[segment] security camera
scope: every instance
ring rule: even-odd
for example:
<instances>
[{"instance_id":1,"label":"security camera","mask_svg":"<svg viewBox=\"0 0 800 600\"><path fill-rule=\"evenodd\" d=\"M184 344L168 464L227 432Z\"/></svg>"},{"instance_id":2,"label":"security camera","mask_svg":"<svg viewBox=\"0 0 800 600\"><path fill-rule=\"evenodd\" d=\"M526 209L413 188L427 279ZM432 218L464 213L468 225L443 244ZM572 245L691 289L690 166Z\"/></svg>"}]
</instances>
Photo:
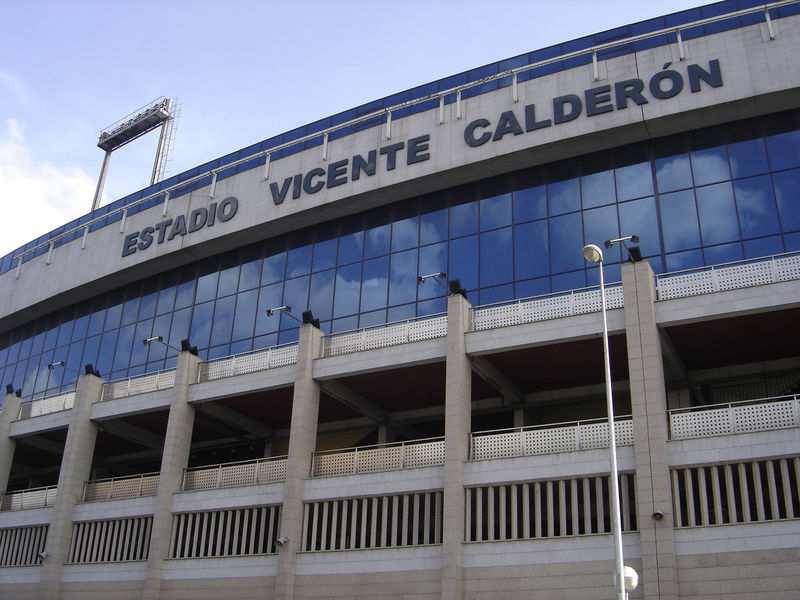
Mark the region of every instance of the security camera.
<instances>
[{"instance_id":1,"label":"security camera","mask_svg":"<svg viewBox=\"0 0 800 600\"><path fill-rule=\"evenodd\" d=\"M652 513L652 519L658 521L663 520L665 514L661 511L656 511Z\"/></svg>"},{"instance_id":2,"label":"security camera","mask_svg":"<svg viewBox=\"0 0 800 600\"><path fill-rule=\"evenodd\" d=\"M49 553L45 550L42 551L38 553L38 557L43 560L47 558L49 555Z\"/></svg>"},{"instance_id":3,"label":"security camera","mask_svg":"<svg viewBox=\"0 0 800 600\"><path fill-rule=\"evenodd\" d=\"M280 537L276 539L276 543L278 546L282 546L286 544L288 542L288 538L284 536L280 536Z\"/></svg>"}]
</instances>

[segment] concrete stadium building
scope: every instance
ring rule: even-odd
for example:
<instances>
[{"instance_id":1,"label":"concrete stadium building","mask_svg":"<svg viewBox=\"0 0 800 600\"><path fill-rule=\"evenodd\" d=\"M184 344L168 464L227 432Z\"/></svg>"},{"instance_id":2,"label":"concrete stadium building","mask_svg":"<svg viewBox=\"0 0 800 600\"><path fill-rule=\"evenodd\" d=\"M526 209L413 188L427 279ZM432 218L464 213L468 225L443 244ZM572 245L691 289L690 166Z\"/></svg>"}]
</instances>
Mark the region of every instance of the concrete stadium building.
<instances>
[{"instance_id":1,"label":"concrete stadium building","mask_svg":"<svg viewBox=\"0 0 800 600\"><path fill-rule=\"evenodd\" d=\"M638 235L603 250L625 563L640 573L633 599L800 597L800 342L800 2L730 0L626 26L474 69L337 114L197 167L86 215L0 259L0 488L0 598L235 599L591 599L615 597L603 332L598 266L581 255L583 245Z\"/></svg>"}]
</instances>

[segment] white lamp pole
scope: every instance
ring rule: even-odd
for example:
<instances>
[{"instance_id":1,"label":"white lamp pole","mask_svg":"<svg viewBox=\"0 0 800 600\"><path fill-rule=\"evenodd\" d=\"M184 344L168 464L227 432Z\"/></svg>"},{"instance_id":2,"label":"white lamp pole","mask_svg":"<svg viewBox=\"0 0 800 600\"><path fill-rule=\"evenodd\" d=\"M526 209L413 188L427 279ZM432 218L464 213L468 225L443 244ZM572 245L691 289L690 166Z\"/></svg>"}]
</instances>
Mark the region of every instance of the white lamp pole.
<instances>
[{"instance_id":1,"label":"white lamp pole","mask_svg":"<svg viewBox=\"0 0 800 600\"><path fill-rule=\"evenodd\" d=\"M590 243L583 248L582 253L587 261L598 263L600 276L601 305L603 328L603 339L605 370L606 396L607 403L609 438L610 470L610 484L612 508L611 513L615 552L615 570L614 577L617 600L626 600L627 595L626 591L623 561L623 553L619 488L613 402L610 366L610 360L603 267L603 253L600 247Z\"/></svg>"}]
</instances>

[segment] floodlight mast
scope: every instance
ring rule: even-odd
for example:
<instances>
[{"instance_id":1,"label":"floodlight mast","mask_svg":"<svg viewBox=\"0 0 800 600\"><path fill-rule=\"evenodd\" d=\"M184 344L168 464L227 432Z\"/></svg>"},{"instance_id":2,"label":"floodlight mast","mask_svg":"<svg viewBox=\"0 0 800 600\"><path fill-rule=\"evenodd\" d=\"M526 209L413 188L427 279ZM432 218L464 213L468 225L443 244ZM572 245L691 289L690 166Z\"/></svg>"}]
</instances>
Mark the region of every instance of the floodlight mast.
<instances>
[{"instance_id":1,"label":"floodlight mast","mask_svg":"<svg viewBox=\"0 0 800 600\"><path fill-rule=\"evenodd\" d=\"M156 183L156 179L161 173L160 166L165 163L163 155L169 148L169 137L168 126L173 120L174 114L173 107L174 101L168 98L160 97L106 128L101 132L97 146L104 150L105 154L92 206L92 212L98 208L104 187L111 155L113 151L161 126L161 135L156 153L155 161L150 184Z\"/></svg>"}]
</instances>

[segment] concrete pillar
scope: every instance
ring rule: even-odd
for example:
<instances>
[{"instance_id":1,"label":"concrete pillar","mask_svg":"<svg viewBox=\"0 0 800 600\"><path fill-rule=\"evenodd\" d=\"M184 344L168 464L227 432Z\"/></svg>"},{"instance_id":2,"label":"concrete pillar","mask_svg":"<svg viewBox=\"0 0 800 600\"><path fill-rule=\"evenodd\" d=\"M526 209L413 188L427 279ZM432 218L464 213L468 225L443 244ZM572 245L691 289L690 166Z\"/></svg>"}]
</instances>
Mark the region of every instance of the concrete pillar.
<instances>
[{"instance_id":1,"label":"concrete pillar","mask_svg":"<svg viewBox=\"0 0 800 600\"><path fill-rule=\"evenodd\" d=\"M181 490L184 470L188 463L196 408L188 403L189 385L196 381L200 359L188 352L181 352L177 361L174 387L169 412L159 477L159 482L154 511L146 575L143 587L142 600L156 600L160 598L164 561L168 557L172 522L172 509L173 495Z\"/></svg>"},{"instance_id":2,"label":"concrete pillar","mask_svg":"<svg viewBox=\"0 0 800 600\"><path fill-rule=\"evenodd\" d=\"M281 513L281 527L279 535L287 540L278 549L279 558L274 593L274 600L291 600L294 596L297 555L301 548L303 520L303 505L302 494L304 481L309 475L312 454L316 446L320 391L320 384L313 379L313 360L320 356L323 333L311 324L304 324L300 329L290 429L284 497Z\"/></svg>"},{"instance_id":3,"label":"concrete pillar","mask_svg":"<svg viewBox=\"0 0 800 600\"><path fill-rule=\"evenodd\" d=\"M4 493L7 489L8 481L15 451L16 441L9 437L10 426L12 422L18 418L21 399L11 393L4 396L0 410L0 493Z\"/></svg>"},{"instance_id":4,"label":"concrete pillar","mask_svg":"<svg viewBox=\"0 0 800 600\"><path fill-rule=\"evenodd\" d=\"M471 362L466 353L465 333L469 330L471 305L463 296L455 294L448 297L448 315L445 400L445 451L443 509L443 533L442 600L460 600L462 596L462 550L465 539L465 495L463 483L464 462L468 459L471 422Z\"/></svg>"},{"instance_id":5,"label":"concrete pillar","mask_svg":"<svg viewBox=\"0 0 800 600\"><path fill-rule=\"evenodd\" d=\"M56 600L60 593L63 565L67 562L73 525L73 514L75 505L81 501L85 482L89 479L98 427L90 418L91 405L101 400L104 381L93 375L85 375L78 378L74 403L71 413L59 475L57 492L47 536L45 551L49 554L43 561L40 579L40 597L49 600Z\"/></svg>"},{"instance_id":6,"label":"concrete pillar","mask_svg":"<svg viewBox=\"0 0 800 600\"><path fill-rule=\"evenodd\" d=\"M677 590L671 485L666 451L668 431L667 422L667 407L662 353L659 334L655 318L655 287L653 271L647 261L624 265L622 269L628 361L634 432L636 467L636 512L642 551L642 569L640 583L645 600L668 600L677 598ZM651 517L657 510L665 515L662 520L655 520Z\"/></svg>"}]
</instances>

